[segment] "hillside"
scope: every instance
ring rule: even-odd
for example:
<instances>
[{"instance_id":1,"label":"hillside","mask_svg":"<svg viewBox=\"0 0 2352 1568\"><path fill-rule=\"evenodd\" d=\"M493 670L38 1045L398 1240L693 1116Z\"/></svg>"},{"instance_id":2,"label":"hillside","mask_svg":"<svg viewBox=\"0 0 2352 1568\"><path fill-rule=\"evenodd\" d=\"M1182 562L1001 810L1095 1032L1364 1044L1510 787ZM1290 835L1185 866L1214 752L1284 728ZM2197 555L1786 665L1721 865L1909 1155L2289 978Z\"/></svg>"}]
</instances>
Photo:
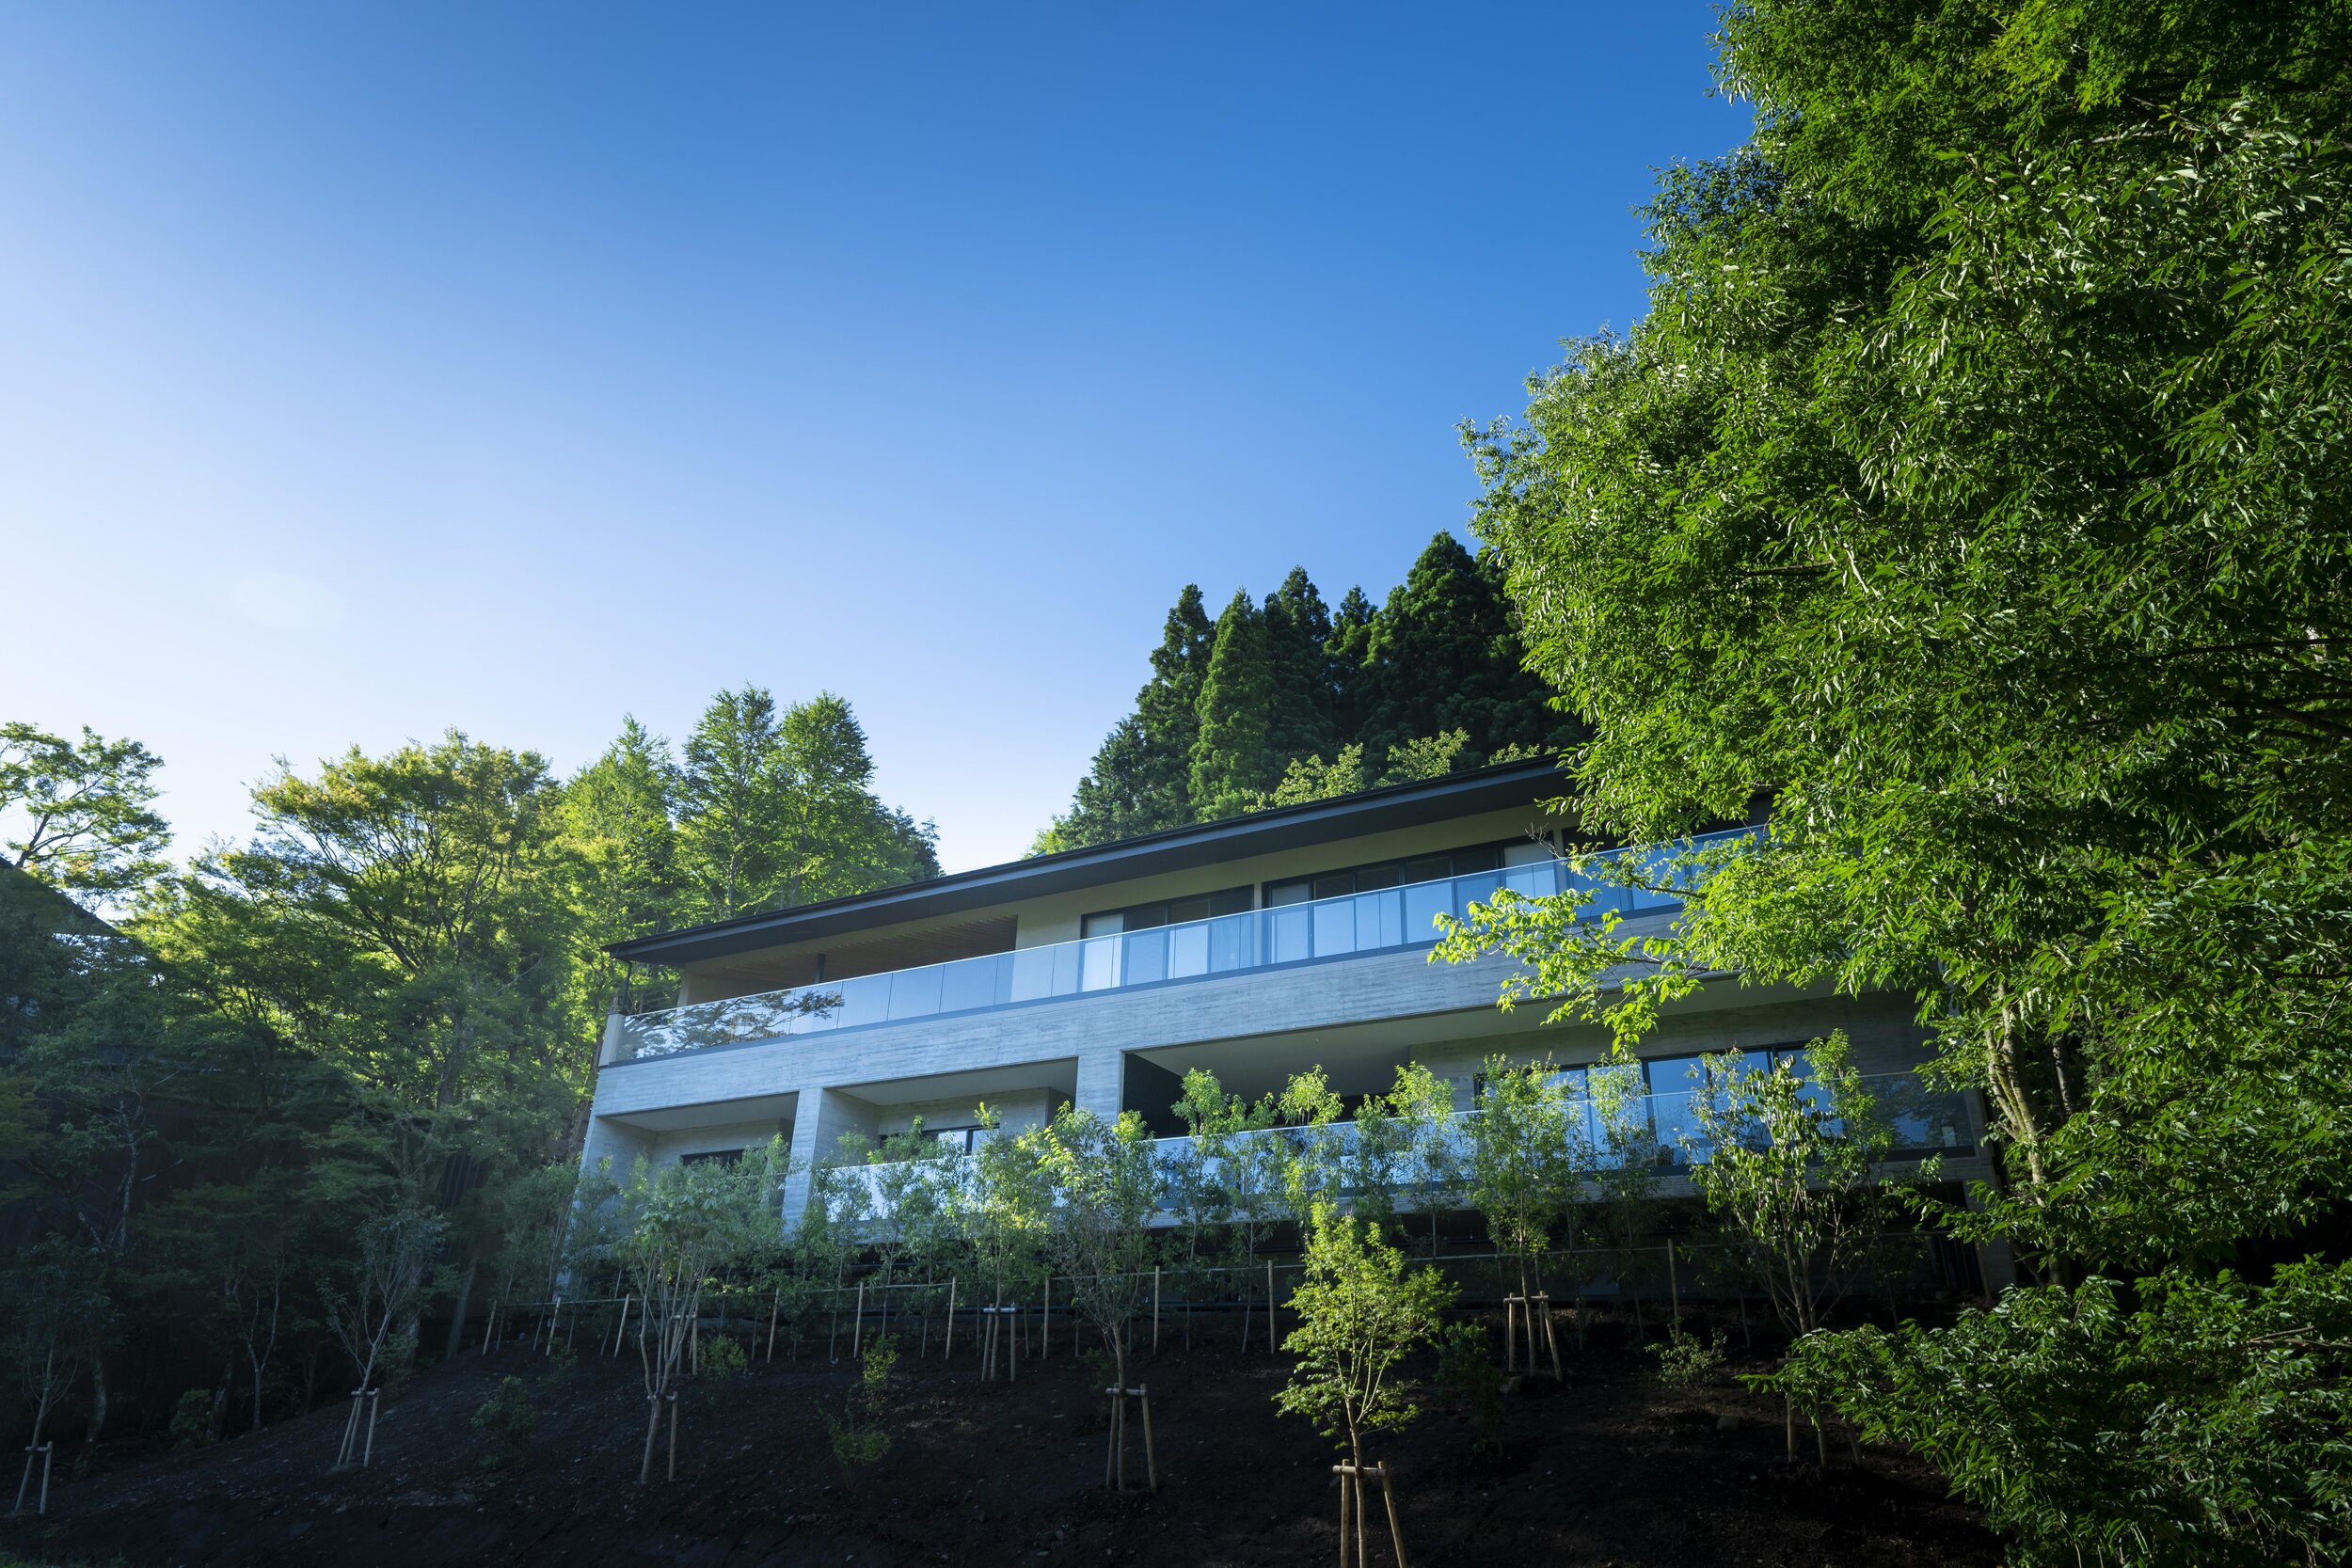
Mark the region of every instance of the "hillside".
<instances>
[{"instance_id":1,"label":"hillside","mask_svg":"<svg viewBox=\"0 0 2352 1568\"><path fill-rule=\"evenodd\" d=\"M1016 1386L980 1384L966 1343L954 1361L901 1359L893 1450L857 1490L844 1490L818 1409L838 1405L851 1372L812 1353L752 1369L728 1387L691 1387L683 1402L677 1481L635 1484L644 1404L633 1359L551 1364L518 1342L425 1372L383 1411L371 1469L327 1474L343 1413L330 1408L208 1449L150 1458L57 1487L49 1522L8 1521L0 1544L39 1562L119 1560L131 1568L318 1562L350 1567L658 1561L730 1568L804 1562L1021 1564L1125 1562L1171 1565L1328 1562L1335 1552L1336 1496L1325 1443L1271 1406L1284 1364L1260 1351L1171 1348L1147 1365L1163 1487L1156 1497L1104 1493L1103 1405L1065 1331L1051 1360L1025 1363ZM1974 1568L1997 1561L1997 1546L1922 1465L1875 1450L1857 1472L1837 1442L1830 1472L1782 1464L1778 1409L1723 1378L1689 1393L1661 1388L1648 1355L1597 1345L1573 1360L1565 1386L1536 1382L1509 1399L1504 1459L1476 1457L1468 1425L1438 1410L1382 1447L1399 1473L1406 1540L1415 1563L1610 1563L1625 1568L1728 1562L1899 1568ZM526 1376L541 1417L528 1469L516 1476L485 1473L470 1414L508 1372Z\"/></svg>"}]
</instances>

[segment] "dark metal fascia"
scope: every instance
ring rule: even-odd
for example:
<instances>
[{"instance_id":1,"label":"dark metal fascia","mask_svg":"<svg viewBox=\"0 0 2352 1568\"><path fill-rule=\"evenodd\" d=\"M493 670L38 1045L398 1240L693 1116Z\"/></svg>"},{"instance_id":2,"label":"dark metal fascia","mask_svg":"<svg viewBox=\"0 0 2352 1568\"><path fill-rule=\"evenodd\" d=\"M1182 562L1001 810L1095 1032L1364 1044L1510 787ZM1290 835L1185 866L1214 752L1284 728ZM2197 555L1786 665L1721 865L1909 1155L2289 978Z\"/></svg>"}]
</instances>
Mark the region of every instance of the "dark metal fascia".
<instances>
[{"instance_id":1,"label":"dark metal fascia","mask_svg":"<svg viewBox=\"0 0 2352 1568\"><path fill-rule=\"evenodd\" d=\"M1537 760L1377 789L969 871L847 897L612 944L605 950L625 960L673 965L728 956L857 929L962 913L976 909L1462 816L1557 797L1567 784L1553 762Z\"/></svg>"}]
</instances>

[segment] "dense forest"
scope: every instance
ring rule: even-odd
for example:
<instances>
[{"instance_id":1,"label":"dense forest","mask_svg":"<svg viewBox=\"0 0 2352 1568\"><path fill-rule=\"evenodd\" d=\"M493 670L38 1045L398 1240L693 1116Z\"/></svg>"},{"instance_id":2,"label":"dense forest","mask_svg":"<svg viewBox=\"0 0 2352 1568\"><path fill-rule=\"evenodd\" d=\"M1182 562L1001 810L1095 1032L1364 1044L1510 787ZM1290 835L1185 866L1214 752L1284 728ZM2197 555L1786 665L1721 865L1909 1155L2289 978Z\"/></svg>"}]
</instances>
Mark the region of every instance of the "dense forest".
<instances>
[{"instance_id":1,"label":"dense forest","mask_svg":"<svg viewBox=\"0 0 2352 1568\"><path fill-rule=\"evenodd\" d=\"M1380 607L1352 587L1332 610L1302 568L1257 604L1240 591L1212 622L1198 586L1187 585L1171 609L1135 707L1106 736L1070 807L1038 836L1033 853L1063 850L1285 804L1554 751L1575 733L1526 665L1497 556L1472 553L1450 533L1438 533Z\"/></svg>"},{"instance_id":2,"label":"dense forest","mask_svg":"<svg viewBox=\"0 0 2352 1568\"><path fill-rule=\"evenodd\" d=\"M305 773L282 767L253 791L254 832L172 868L155 799L160 760L135 741L0 726L0 803L19 832L0 866L0 1178L11 1266L0 1278L1 1349L26 1394L18 1416L68 1431L86 1452L122 1422L194 1441L303 1409L373 1355L401 1368L417 1354L413 1319L388 1338L372 1313L395 1258L424 1256L453 1316L569 1187L597 1037L617 977L599 947L620 938L937 875L934 829L876 799L865 736L848 703L831 693L787 706L748 686L720 693L678 748L628 721L605 753L566 780L539 756L452 735L371 757L356 750Z\"/></svg>"}]
</instances>

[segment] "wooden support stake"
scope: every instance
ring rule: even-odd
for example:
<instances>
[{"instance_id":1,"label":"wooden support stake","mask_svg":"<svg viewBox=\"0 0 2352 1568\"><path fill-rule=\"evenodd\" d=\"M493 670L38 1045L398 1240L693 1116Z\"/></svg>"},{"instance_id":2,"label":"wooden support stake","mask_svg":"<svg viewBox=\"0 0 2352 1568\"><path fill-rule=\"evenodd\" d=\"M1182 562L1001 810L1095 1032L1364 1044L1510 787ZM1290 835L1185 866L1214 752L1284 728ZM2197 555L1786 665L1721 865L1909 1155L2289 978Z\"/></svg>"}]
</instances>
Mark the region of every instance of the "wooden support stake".
<instances>
[{"instance_id":1,"label":"wooden support stake","mask_svg":"<svg viewBox=\"0 0 2352 1568\"><path fill-rule=\"evenodd\" d=\"M1548 1293L1539 1293L1531 1299L1531 1311L1540 1311L1546 1347L1551 1366L1551 1374L1555 1381L1561 1380L1563 1375L1552 1316L1550 1300ZM1531 1366L1533 1370L1534 1332L1531 1321L1530 1332Z\"/></svg>"},{"instance_id":2,"label":"wooden support stake","mask_svg":"<svg viewBox=\"0 0 2352 1568\"><path fill-rule=\"evenodd\" d=\"M367 1467L372 1462L373 1436L376 1422L376 1417L380 1402L380 1388L368 1392L368 1416L366 1442L361 1460L362 1467Z\"/></svg>"},{"instance_id":3,"label":"wooden support stake","mask_svg":"<svg viewBox=\"0 0 2352 1568\"><path fill-rule=\"evenodd\" d=\"M771 1364L773 1357L773 1341L776 1334L780 1305L781 1291L779 1287L772 1297L771 1323L767 1339L765 1359Z\"/></svg>"},{"instance_id":4,"label":"wooden support stake","mask_svg":"<svg viewBox=\"0 0 2352 1568\"><path fill-rule=\"evenodd\" d=\"M620 1321L615 1329L613 1354L617 1359L621 1350L632 1298L631 1294L623 1294Z\"/></svg>"},{"instance_id":5,"label":"wooden support stake","mask_svg":"<svg viewBox=\"0 0 2352 1568\"><path fill-rule=\"evenodd\" d=\"M865 1291L865 1284L862 1280L857 1288L856 1309L853 1323L853 1359L862 1358L862 1328L863 1302Z\"/></svg>"},{"instance_id":6,"label":"wooden support stake","mask_svg":"<svg viewBox=\"0 0 2352 1568\"><path fill-rule=\"evenodd\" d=\"M1352 1467L1343 1465L1335 1465L1332 1468L1340 1479L1340 1494L1341 1514L1339 1539L1341 1568L1348 1568L1350 1558L1351 1494L1353 1483Z\"/></svg>"},{"instance_id":7,"label":"wooden support stake","mask_svg":"<svg viewBox=\"0 0 2352 1568\"><path fill-rule=\"evenodd\" d=\"M1384 1462L1375 1467L1381 1481L1398 1568L1409 1568L1392 1486L1390 1475Z\"/></svg>"},{"instance_id":8,"label":"wooden support stake","mask_svg":"<svg viewBox=\"0 0 2352 1568\"><path fill-rule=\"evenodd\" d=\"M1159 1348L1161 1323L1161 1286L1162 1271L1160 1266L1155 1265L1153 1271L1153 1281L1152 1335L1152 1349L1155 1357Z\"/></svg>"},{"instance_id":9,"label":"wooden support stake","mask_svg":"<svg viewBox=\"0 0 2352 1568\"><path fill-rule=\"evenodd\" d=\"M1270 1354L1279 1354L1276 1338L1275 1324L1275 1264L1270 1259L1267 1263L1268 1313L1267 1318L1268 1345Z\"/></svg>"},{"instance_id":10,"label":"wooden support stake","mask_svg":"<svg viewBox=\"0 0 2352 1568\"><path fill-rule=\"evenodd\" d=\"M41 1480L36 1516L45 1516L47 1497L49 1494L52 1464L54 1453L54 1440L41 1445Z\"/></svg>"},{"instance_id":11,"label":"wooden support stake","mask_svg":"<svg viewBox=\"0 0 2352 1568\"><path fill-rule=\"evenodd\" d=\"M1045 1276L1043 1291L1043 1303L1041 1315L1041 1332L1042 1338L1042 1354L1050 1358L1051 1273Z\"/></svg>"},{"instance_id":12,"label":"wooden support stake","mask_svg":"<svg viewBox=\"0 0 2352 1568\"><path fill-rule=\"evenodd\" d=\"M494 1301L485 1317L485 1327L481 1354L485 1357L490 1345L497 1316L497 1305Z\"/></svg>"},{"instance_id":13,"label":"wooden support stake","mask_svg":"<svg viewBox=\"0 0 2352 1568\"><path fill-rule=\"evenodd\" d=\"M1123 1404L1119 1388L1106 1389L1112 1400L1106 1451L1104 1486L1107 1490L1112 1487L1120 1444L1120 1416Z\"/></svg>"},{"instance_id":14,"label":"wooden support stake","mask_svg":"<svg viewBox=\"0 0 2352 1568\"><path fill-rule=\"evenodd\" d=\"M1147 1459L1147 1476L1151 1491L1155 1495L1157 1488L1155 1455L1147 1386L1142 1386L1137 1390L1141 1402L1141 1406Z\"/></svg>"},{"instance_id":15,"label":"wooden support stake","mask_svg":"<svg viewBox=\"0 0 2352 1568\"><path fill-rule=\"evenodd\" d=\"M943 1352L943 1360L952 1361L952 1346L957 1301L958 1278L951 1275L949 1298L946 1310L946 1340Z\"/></svg>"},{"instance_id":16,"label":"wooden support stake","mask_svg":"<svg viewBox=\"0 0 2352 1568\"><path fill-rule=\"evenodd\" d=\"M1678 1275L1673 1240L1668 1238L1665 1244L1670 1282L1670 1298L1673 1315L1676 1322L1679 1323L1681 1316L1678 1287Z\"/></svg>"},{"instance_id":17,"label":"wooden support stake","mask_svg":"<svg viewBox=\"0 0 2352 1568\"><path fill-rule=\"evenodd\" d=\"M667 1470L667 1480L674 1481L675 1477L676 1440L677 1427L677 1395L673 1391L667 1394L669 1408Z\"/></svg>"}]
</instances>

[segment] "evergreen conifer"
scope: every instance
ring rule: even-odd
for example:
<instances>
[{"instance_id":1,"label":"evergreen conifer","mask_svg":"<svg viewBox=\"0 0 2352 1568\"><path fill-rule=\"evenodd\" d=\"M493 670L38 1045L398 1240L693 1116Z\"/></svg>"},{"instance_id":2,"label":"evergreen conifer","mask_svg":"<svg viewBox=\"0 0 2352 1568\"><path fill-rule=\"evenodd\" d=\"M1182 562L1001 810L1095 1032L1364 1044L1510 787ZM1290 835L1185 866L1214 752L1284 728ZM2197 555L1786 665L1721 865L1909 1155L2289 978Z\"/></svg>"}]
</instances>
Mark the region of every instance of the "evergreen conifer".
<instances>
[{"instance_id":1,"label":"evergreen conifer","mask_svg":"<svg viewBox=\"0 0 2352 1568\"><path fill-rule=\"evenodd\" d=\"M1279 694L1268 642L1266 619L1244 592L1237 592L1217 621L1215 641L1200 700L1200 725L1191 758L1190 793L1196 818L1205 821L1239 814L1254 795L1273 789L1279 782L1286 759L1275 750L1273 718Z\"/></svg>"}]
</instances>

